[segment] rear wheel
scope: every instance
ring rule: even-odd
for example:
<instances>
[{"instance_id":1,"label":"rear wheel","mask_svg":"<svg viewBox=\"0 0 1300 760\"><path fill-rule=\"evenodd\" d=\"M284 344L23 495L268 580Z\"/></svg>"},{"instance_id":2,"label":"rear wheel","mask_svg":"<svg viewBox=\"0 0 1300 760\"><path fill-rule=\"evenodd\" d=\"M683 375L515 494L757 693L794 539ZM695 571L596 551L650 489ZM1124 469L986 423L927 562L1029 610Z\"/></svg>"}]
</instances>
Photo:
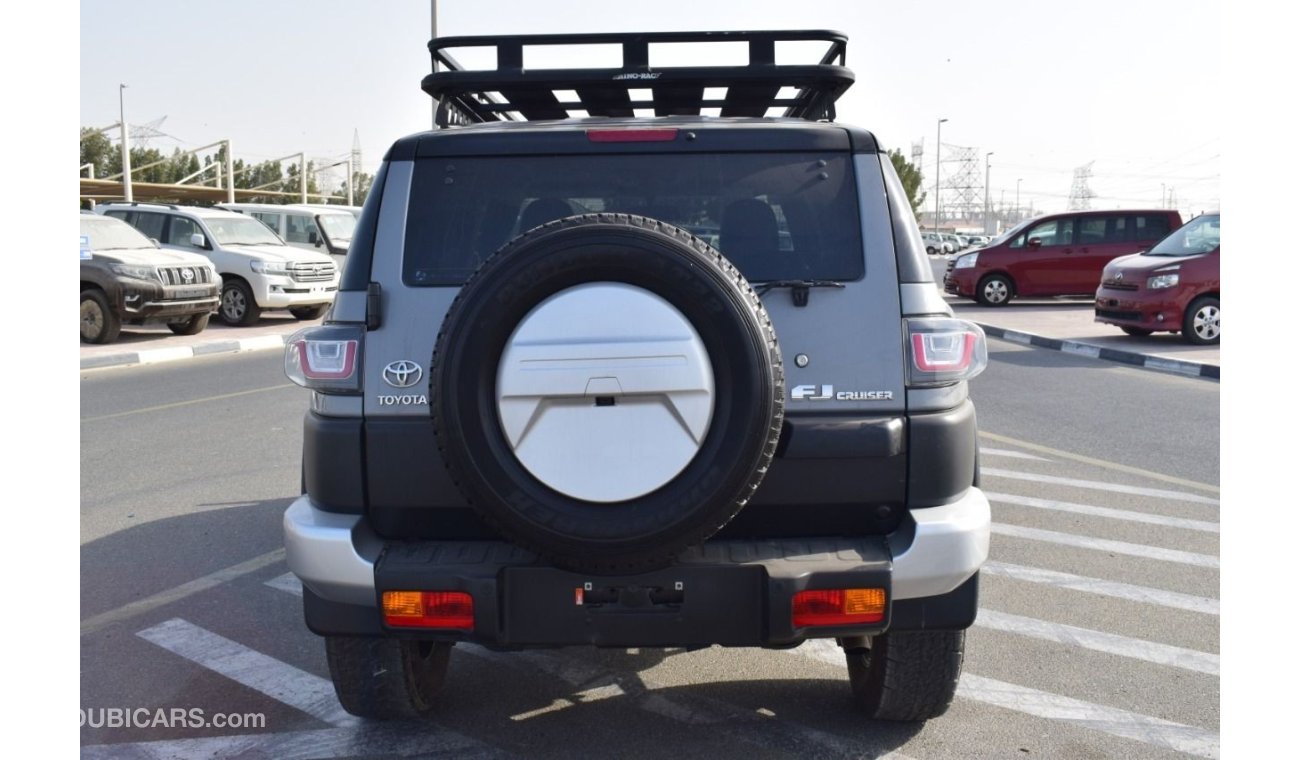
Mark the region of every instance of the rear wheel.
<instances>
[{"instance_id":1,"label":"rear wheel","mask_svg":"<svg viewBox=\"0 0 1300 760\"><path fill-rule=\"evenodd\" d=\"M111 307L104 292L96 289L81 291L80 310L80 334L83 341L95 344L106 344L116 340L121 330L121 320Z\"/></svg>"},{"instance_id":2,"label":"rear wheel","mask_svg":"<svg viewBox=\"0 0 1300 760\"><path fill-rule=\"evenodd\" d=\"M320 304L312 306L291 308L290 311L291 315L300 320L314 320L323 316L331 304Z\"/></svg>"},{"instance_id":3,"label":"rear wheel","mask_svg":"<svg viewBox=\"0 0 1300 760\"><path fill-rule=\"evenodd\" d=\"M1153 330L1126 326L1121 326L1121 330L1125 333L1131 336L1143 337L1152 335L1154 331Z\"/></svg>"},{"instance_id":4,"label":"rear wheel","mask_svg":"<svg viewBox=\"0 0 1300 760\"><path fill-rule=\"evenodd\" d=\"M174 334L181 335L194 335L200 333L208 326L210 319L210 313L203 313L205 314L196 315L183 322L168 323L168 327Z\"/></svg>"},{"instance_id":5,"label":"rear wheel","mask_svg":"<svg viewBox=\"0 0 1300 760\"><path fill-rule=\"evenodd\" d=\"M452 644L447 643L368 637L327 636L325 640L328 668L339 702L347 712L360 717L379 720L425 716L432 712L436 695L441 688L447 671Z\"/></svg>"},{"instance_id":6,"label":"rear wheel","mask_svg":"<svg viewBox=\"0 0 1300 760\"><path fill-rule=\"evenodd\" d=\"M260 317L261 308L257 305L250 287L245 281L232 279L224 283L218 315L221 320L228 325L237 326L248 326L256 323Z\"/></svg>"},{"instance_id":7,"label":"rear wheel","mask_svg":"<svg viewBox=\"0 0 1300 760\"><path fill-rule=\"evenodd\" d=\"M1014 284L1007 275L997 274L987 276L981 280L976 290L976 301L985 306L1003 306L1014 296Z\"/></svg>"},{"instance_id":8,"label":"rear wheel","mask_svg":"<svg viewBox=\"0 0 1300 760\"><path fill-rule=\"evenodd\" d=\"M1218 344L1220 339L1220 307L1218 297L1204 296L1193 301L1186 310L1184 317L1182 334L1185 341L1197 345Z\"/></svg>"},{"instance_id":9,"label":"rear wheel","mask_svg":"<svg viewBox=\"0 0 1300 760\"><path fill-rule=\"evenodd\" d=\"M948 708L955 694L964 656L964 631L895 631L872 637L868 648L848 649L846 655L850 684L858 707L871 719L899 721L922 721L942 715Z\"/></svg>"}]
</instances>

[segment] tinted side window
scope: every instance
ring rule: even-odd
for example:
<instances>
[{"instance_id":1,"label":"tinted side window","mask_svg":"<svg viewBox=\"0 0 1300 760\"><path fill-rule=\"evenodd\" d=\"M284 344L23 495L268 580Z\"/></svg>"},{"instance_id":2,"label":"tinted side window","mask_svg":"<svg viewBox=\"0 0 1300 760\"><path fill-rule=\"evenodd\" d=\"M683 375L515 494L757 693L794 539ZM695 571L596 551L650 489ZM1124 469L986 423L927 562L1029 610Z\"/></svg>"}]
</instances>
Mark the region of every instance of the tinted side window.
<instances>
[{"instance_id":1,"label":"tinted side window","mask_svg":"<svg viewBox=\"0 0 1300 760\"><path fill-rule=\"evenodd\" d=\"M1170 231L1169 221L1167 217L1158 215L1146 215L1134 217L1136 231L1134 240L1151 241L1160 239L1168 235Z\"/></svg>"},{"instance_id":2,"label":"tinted side window","mask_svg":"<svg viewBox=\"0 0 1300 760\"><path fill-rule=\"evenodd\" d=\"M1113 227L1114 217L1093 216L1080 219L1077 242L1082 245L1103 243L1106 239L1108 225Z\"/></svg>"},{"instance_id":3,"label":"tinted side window","mask_svg":"<svg viewBox=\"0 0 1300 760\"><path fill-rule=\"evenodd\" d=\"M1068 245L1072 242L1075 218L1045 220L1031 227L1021 236L1017 237L1008 247L1015 248L1023 248L1028 240L1038 238L1042 246Z\"/></svg>"},{"instance_id":4,"label":"tinted side window","mask_svg":"<svg viewBox=\"0 0 1300 760\"><path fill-rule=\"evenodd\" d=\"M271 230L279 234L280 214L261 212L250 212L250 215L267 225Z\"/></svg>"},{"instance_id":5,"label":"tinted side window","mask_svg":"<svg viewBox=\"0 0 1300 760\"><path fill-rule=\"evenodd\" d=\"M285 238L288 243L310 243L310 233L315 231L315 225L309 216L286 215Z\"/></svg>"},{"instance_id":6,"label":"tinted side window","mask_svg":"<svg viewBox=\"0 0 1300 760\"><path fill-rule=\"evenodd\" d=\"M163 237L163 231L167 216L163 214L143 212L136 212L136 218L131 222L138 230L148 238L161 240Z\"/></svg>"},{"instance_id":7,"label":"tinted side window","mask_svg":"<svg viewBox=\"0 0 1300 760\"><path fill-rule=\"evenodd\" d=\"M173 245L192 247L190 239L193 234L201 234L201 231L196 223L186 217L172 216L166 238L163 242Z\"/></svg>"}]
</instances>

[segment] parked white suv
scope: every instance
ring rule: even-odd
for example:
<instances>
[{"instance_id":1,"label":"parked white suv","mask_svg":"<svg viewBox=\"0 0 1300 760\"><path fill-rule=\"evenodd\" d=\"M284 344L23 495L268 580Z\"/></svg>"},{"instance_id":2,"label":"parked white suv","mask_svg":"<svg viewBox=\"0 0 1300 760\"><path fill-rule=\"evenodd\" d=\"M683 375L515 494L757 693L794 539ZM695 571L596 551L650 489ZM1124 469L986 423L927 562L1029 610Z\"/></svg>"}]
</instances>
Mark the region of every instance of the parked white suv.
<instances>
[{"instance_id":1,"label":"parked white suv","mask_svg":"<svg viewBox=\"0 0 1300 760\"><path fill-rule=\"evenodd\" d=\"M339 269L328 255L289 246L264 224L247 216L227 210L144 203L110 203L99 204L95 212L126 221L148 237L158 240L163 248L201 253L211 260L223 282L218 315L225 324L244 326L256 323L264 309L287 309L298 319L310 320L320 318L332 303L339 284Z\"/></svg>"},{"instance_id":2,"label":"parked white suv","mask_svg":"<svg viewBox=\"0 0 1300 760\"><path fill-rule=\"evenodd\" d=\"M356 225L356 217L341 207L334 209L295 205L249 203L234 203L230 204L220 204L216 207L252 216L267 225L291 246L329 254L341 272Z\"/></svg>"}]
</instances>

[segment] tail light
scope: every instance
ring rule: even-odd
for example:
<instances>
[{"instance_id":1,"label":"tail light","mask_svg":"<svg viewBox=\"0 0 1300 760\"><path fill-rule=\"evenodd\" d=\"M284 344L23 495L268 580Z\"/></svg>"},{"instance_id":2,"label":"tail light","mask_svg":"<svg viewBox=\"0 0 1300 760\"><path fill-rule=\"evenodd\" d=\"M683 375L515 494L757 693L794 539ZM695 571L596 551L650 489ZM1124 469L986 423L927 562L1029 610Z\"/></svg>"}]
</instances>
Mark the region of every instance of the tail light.
<instances>
[{"instance_id":1,"label":"tail light","mask_svg":"<svg viewBox=\"0 0 1300 760\"><path fill-rule=\"evenodd\" d=\"M979 326L966 321L949 318L916 318L905 320L908 344L908 387L927 387L947 385L974 378L986 368L988 362L986 337Z\"/></svg>"},{"instance_id":2,"label":"tail light","mask_svg":"<svg viewBox=\"0 0 1300 760\"><path fill-rule=\"evenodd\" d=\"M625 142L668 142L676 139L678 130L674 128L620 128L618 129L597 129L587 130L587 137L590 142L604 143Z\"/></svg>"},{"instance_id":3,"label":"tail light","mask_svg":"<svg viewBox=\"0 0 1300 760\"><path fill-rule=\"evenodd\" d=\"M301 330L291 336L287 342L285 354L285 373L292 382L318 392L332 394L357 394L361 391L360 373L363 327L350 325L322 325Z\"/></svg>"},{"instance_id":4,"label":"tail light","mask_svg":"<svg viewBox=\"0 0 1300 760\"><path fill-rule=\"evenodd\" d=\"M468 593L456 591L384 591L382 597L384 622L389 626L473 630L474 626L473 599Z\"/></svg>"},{"instance_id":5,"label":"tail light","mask_svg":"<svg viewBox=\"0 0 1300 760\"><path fill-rule=\"evenodd\" d=\"M860 588L856 589L831 589L807 590L796 593L792 600L792 622L794 627L825 626L838 626L880 622L884 619L886 596L884 588Z\"/></svg>"}]
</instances>

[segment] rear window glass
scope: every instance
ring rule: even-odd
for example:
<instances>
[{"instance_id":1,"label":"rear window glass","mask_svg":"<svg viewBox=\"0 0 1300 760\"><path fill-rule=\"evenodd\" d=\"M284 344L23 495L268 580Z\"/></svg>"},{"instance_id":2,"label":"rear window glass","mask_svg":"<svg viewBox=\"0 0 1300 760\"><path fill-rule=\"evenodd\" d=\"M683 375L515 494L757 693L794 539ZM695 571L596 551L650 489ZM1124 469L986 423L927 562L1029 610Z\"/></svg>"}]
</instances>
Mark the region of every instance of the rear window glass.
<instances>
[{"instance_id":1,"label":"rear window glass","mask_svg":"<svg viewBox=\"0 0 1300 760\"><path fill-rule=\"evenodd\" d=\"M720 249L749 280L806 279L856 280L863 276L859 217L852 168L848 155L783 153L702 155L696 154L436 158L417 161L412 184L404 263L404 282L414 286L459 285L491 254L521 232L556 219L578 214L606 212L644 215L682 227Z\"/></svg>"}]
</instances>

